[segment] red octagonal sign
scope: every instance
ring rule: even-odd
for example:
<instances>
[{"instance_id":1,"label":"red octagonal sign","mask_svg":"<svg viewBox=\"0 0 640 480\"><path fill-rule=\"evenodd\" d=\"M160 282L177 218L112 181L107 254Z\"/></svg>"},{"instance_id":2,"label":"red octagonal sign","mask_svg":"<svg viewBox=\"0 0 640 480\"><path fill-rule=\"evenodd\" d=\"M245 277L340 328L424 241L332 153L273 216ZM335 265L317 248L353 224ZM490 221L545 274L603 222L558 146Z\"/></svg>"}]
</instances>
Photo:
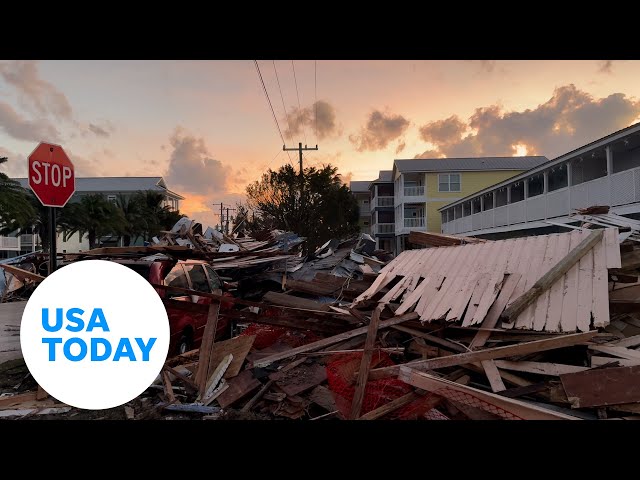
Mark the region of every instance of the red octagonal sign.
<instances>
[{"instance_id":1,"label":"red octagonal sign","mask_svg":"<svg viewBox=\"0 0 640 480\"><path fill-rule=\"evenodd\" d=\"M74 166L61 146L47 143L41 142L28 158L28 184L36 196L44 206L55 207L64 207L75 191L75 179Z\"/></svg>"}]
</instances>

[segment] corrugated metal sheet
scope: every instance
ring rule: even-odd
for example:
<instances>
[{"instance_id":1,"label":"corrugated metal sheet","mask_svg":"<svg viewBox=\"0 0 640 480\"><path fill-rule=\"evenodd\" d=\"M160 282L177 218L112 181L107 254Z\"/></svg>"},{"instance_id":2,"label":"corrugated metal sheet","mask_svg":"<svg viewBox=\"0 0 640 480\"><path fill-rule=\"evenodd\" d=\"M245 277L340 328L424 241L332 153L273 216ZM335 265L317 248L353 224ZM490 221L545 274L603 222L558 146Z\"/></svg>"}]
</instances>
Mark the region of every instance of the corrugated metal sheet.
<instances>
[{"instance_id":1,"label":"corrugated metal sheet","mask_svg":"<svg viewBox=\"0 0 640 480\"><path fill-rule=\"evenodd\" d=\"M478 244L405 251L381 270L379 276L369 289L356 299L355 304L370 297L399 277L404 277L380 300L387 303L404 295L396 313L402 313L413 309L420 314L421 321L427 322L439 319L450 321L463 321L463 326L480 324L494 302L510 274L519 274L519 279L506 304L508 306L531 287L535 282L557 264L591 232L576 230L572 232L495 241ZM605 232L602 240L548 290L519 315L512 324L503 324L502 328L516 328L556 332L589 331L592 318L594 327L606 326L609 322L607 269L621 267L617 228L608 228Z\"/></svg>"},{"instance_id":2,"label":"corrugated metal sheet","mask_svg":"<svg viewBox=\"0 0 640 480\"><path fill-rule=\"evenodd\" d=\"M521 157L486 157L464 158L444 158L422 159L401 159L395 160L394 164L396 169L401 172L453 171L471 171L494 170L529 170L549 161L545 156L523 156Z\"/></svg>"}]
</instances>

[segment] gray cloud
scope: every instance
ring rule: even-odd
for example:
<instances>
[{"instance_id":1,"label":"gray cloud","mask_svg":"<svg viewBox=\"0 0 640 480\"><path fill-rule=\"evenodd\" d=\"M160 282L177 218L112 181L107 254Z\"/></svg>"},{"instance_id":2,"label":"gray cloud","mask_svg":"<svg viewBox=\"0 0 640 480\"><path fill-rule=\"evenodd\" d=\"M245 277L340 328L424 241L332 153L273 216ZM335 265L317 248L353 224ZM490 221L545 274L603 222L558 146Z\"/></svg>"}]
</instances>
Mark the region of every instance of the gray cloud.
<instances>
[{"instance_id":1,"label":"gray cloud","mask_svg":"<svg viewBox=\"0 0 640 480\"><path fill-rule=\"evenodd\" d=\"M0 63L0 74L6 82L12 85L20 92L22 101L25 105L34 107L38 113L49 113L59 119L71 120L72 116L72 108L66 96L51 83L40 78L38 70L35 61L14 61L8 62Z\"/></svg>"},{"instance_id":2,"label":"gray cloud","mask_svg":"<svg viewBox=\"0 0 640 480\"><path fill-rule=\"evenodd\" d=\"M640 114L640 101L621 93L613 93L607 97L598 99L570 84L556 89L549 100L533 109L507 112L497 105L477 108L467 122L456 116L424 125L420 129L421 139L433 143L438 149L417 156L441 156L452 157L502 155L507 156L515 154L514 145L525 145L529 154L538 154L553 158L631 124ZM469 129L475 132L463 138L463 133Z\"/></svg>"},{"instance_id":3,"label":"gray cloud","mask_svg":"<svg viewBox=\"0 0 640 480\"><path fill-rule=\"evenodd\" d=\"M390 142L400 137L410 125L410 121L401 115L396 115L389 113L385 113L375 109L370 115L366 125L361 128L358 135L350 135L349 139L358 152L381 150L387 147Z\"/></svg>"},{"instance_id":4,"label":"gray cloud","mask_svg":"<svg viewBox=\"0 0 640 480\"><path fill-rule=\"evenodd\" d=\"M0 146L0 157L7 157L8 161L1 165L4 171L10 178L26 177L28 168L27 154L16 153ZM99 175L97 167L98 162L90 160L82 156L76 155L67 148L64 149L74 166L76 176L95 176Z\"/></svg>"},{"instance_id":5,"label":"gray cloud","mask_svg":"<svg viewBox=\"0 0 640 480\"><path fill-rule=\"evenodd\" d=\"M59 142L60 138L58 131L49 121L43 119L31 121L26 119L12 108L8 103L0 102L0 129L4 130L8 135L18 140L35 141L37 142L41 140Z\"/></svg>"},{"instance_id":6,"label":"gray cloud","mask_svg":"<svg viewBox=\"0 0 640 480\"><path fill-rule=\"evenodd\" d=\"M436 150L427 150L419 154L416 154L413 158L417 159L422 158L424 159L429 158L439 158L442 156L441 152L440 152Z\"/></svg>"},{"instance_id":7,"label":"gray cloud","mask_svg":"<svg viewBox=\"0 0 640 480\"><path fill-rule=\"evenodd\" d=\"M286 138L290 138L302 135L305 128L310 132L314 132L317 127L317 136L319 140L338 134L338 127L336 121L336 116L334 107L326 101L320 100L310 106L301 109L294 107L292 111L287 116L286 122L287 126L284 133ZM317 125L316 122L316 114L317 116Z\"/></svg>"},{"instance_id":8,"label":"gray cloud","mask_svg":"<svg viewBox=\"0 0 640 480\"><path fill-rule=\"evenodd\" d=\"M400 153L405 149L406 145L405 141L402 141L398 143L398 144L395 151L396 155Z\"/></svg>"},{"instance_id":9,"label":"gray cloud","mask_svg":"<svg viewBox=\"0 0 640 480\"><path fill-rule=\"evenodd\" d=\"M213 158L207 148L203 138L197 138L184 132L181 128L176 128L170 139L173 149L171 153L167 173L167 182L174 188L181 188L183 192L193 194L222 193L226 191L226 185L232 173L232 168Z\"/></svg>"},{"instance_id":10,"label":"gray cloud","mask_svg":"<svg viewBox=\"0 0 640 480\"><path fill-rule=\"evenodd\" d=\"M97 136L102 137L109 137L115 129L111 122L105 121L102 126L94 123L89 123L88 129Z\"/></svg>"},{"instance_id":11,"label":"gray cloud","mask_svg":"<svg viewBox=\"0 0 640 480\"><path fill-rule=\"evenodd\" d=\"M599 73L604 73L611 74L612 72L613 61L611 60L602 60L604 61L599 61L599 65L598 70Z\"/></svg>"}]
</instances>

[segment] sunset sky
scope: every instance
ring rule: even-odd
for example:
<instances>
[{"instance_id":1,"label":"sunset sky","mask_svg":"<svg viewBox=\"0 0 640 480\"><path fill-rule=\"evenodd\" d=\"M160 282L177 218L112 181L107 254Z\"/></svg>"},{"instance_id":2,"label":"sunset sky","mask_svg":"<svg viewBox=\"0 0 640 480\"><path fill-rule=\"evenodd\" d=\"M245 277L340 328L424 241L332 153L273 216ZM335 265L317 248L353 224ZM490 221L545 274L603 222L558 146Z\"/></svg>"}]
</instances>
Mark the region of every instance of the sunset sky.
<instances>
[{"instance_id":1,"label":"sunset sky","mask_svg":"<svg viewBox=\"0 0 640 480\"><path fill-rule=\"evenodd\" d=\"M308 166L330 162L338 167L345 181L373 179L381 169L390 169L394 158L538 154L552 158L640 120L640 61L316 61L275 60L259 60L260 70L288 147L300 142L319 146L319 151L305 154ZM170 188L186 197L181 210L205 225L215 225L218 221L211 203L222 201L233 205L242 199L245 186L269 168L275 169L288 162L253 60L236 61L0 61L0 155L10 159L2 168L11 176L26 176L26 157L41 140L61 144L74 161L77 176L164 176ZM291 153L291 159L297 166L297 153Z\"/></svg>"}]
</instances>

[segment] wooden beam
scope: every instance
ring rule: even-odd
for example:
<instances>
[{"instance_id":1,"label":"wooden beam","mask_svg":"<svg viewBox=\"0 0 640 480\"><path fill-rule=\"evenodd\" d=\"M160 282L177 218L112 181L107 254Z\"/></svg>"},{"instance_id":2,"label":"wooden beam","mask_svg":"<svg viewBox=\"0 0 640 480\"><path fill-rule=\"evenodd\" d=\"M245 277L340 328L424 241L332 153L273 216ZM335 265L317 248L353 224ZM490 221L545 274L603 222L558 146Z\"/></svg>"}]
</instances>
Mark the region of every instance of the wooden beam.
<instances>
[{"instance_id":1,"label":"wooden beam","mask_svg":"<svg viewBox=\"0 0 640 480\"><path fill-rule=\"evenodd\" d=\"M37 283L44 281L45 277L11 265L0 264L0 268L2 268L14 276L21 281L28 279Z\"/></svg>"},{"instance_id":2,"label":"wooden beam","mask_svg":"<svg viewBox=\"0 0 640 480\"><path fill-rule=\"evenodd\" d=\"M173 392L173 388L170 380L168 371L164 370L161 373L162 383L163 381L164 392L168 402L172 403L176 401L175 396Z\"/></svg>"},{"instance_id":3,"label":"wooden beam","mask_svg":"<svg viewBox=\"0 0 640 480\"><path fill-rule=\"evenodd\" d=\"M314 342L283 352L272 355L259 360L254 363L254 367L265 367L273 363L296 355L302 353L316 351L342 341L364 334L368 332L368 326L364 326L350 331ZM379 322L379 329L387 328L409 320L413 320L420 317L417 313L413 312Z\"/></svg>"},{"instance_id":4,"label":"wooden beam","mask_svg":"<svg viewBox=\"0 0 640 480\"><path fill-rule=\"evenodd\" d=\"M487 392L471 387L463 385L419 371L406 366L402 366L400 372L399 379L415 387L432 392L441 392L444 390L454 390L476 398L482 401L507 412L516 417L529 420L577 420L578 418L574 417L550 410L522 401Z\"/></svg>"},{"instance_id":5,"label":"wooden beam","mask_svg":"<svg viewBox=\"0 0 640 480\"><path fill-rule=\"evenodd\" d=\"M590 345L589 349L616 356L620 358L632 360L640 360L640 352L628 348L616 346L596 345Z\"/></svg>"},{"instance_id":6,"label":"wooden beam","mask_svg":"<svg viewBox=\"0 0 640 480\"><path fill-rule=\"evenodd\" d=\"M184 375L174 369L168 365L164 365L163 368L173 375L179 380L189 389L195 392L198 392L198 385L190 379Z\"/></svg>"},{"instance_id":7,"label":"wooden beam","mask_svg":"<svg viewBox=\"0 0 640 480\"><path fill-rule=\"evenodd\" d=\"M560 335L549 339L535 341L465 353L432 359L411 361L403 365L421 370L427 370L459 365L481 361L509 357L515 355L521 355L556 349L585 342L597 334L597 330L588 332L564 335ZM380 368L372 370L369 377L371 379L387 378L391 376L396 376L400 371L400 365Z\"/></svg>"},{"instance_id":8,"label":"wooden beam","mask_svg":"<svg viewBox=\"0 0 640 480\"><path fill-rule=\"evenodd\" d=\"M364 350L361 361L358 377L356 383L354 395L349 419L357 419L360 415L364 398L365 388L367 383L369 371L375 343L377 336L381 312L384 307L382 305L378 305L373 312L367 333Z\"/></svg>"},{"instance_id":9,"label":"wooden beam","mask_svg":"<svg viewBox=\"0 0 640 480\"><path fill-rule=\"evenodd\" d=\"M276 292L267 292L262 298L262 300L276 305L285 306L295 308L311 310L328 311L330 310L329 306L316 301L295 296Z\"/></svg>"},{"instance_id":10,"label":"wooden beam","mask_svg":"<svg viewBox=\"0 0 640 480\"><path fill-rule=\"evenodd\" d=\"M418 394L412 391L398 398L359 417L358 420L374 420L382 417L420 398ZM437 400L441 400L439 396Z\"/></svg>"},{"instance_id":11,"label":"wooden beam","mask_svg":"<svg viewBox=\"0 0 640 480\"><path fill-rule=\"evenodd\" d=\"M599 356L591 356L590 361L592 368L610 364L616 363L616 365L610 365L613 366L631 366L640 365L640 359L633 360L629 359L615 358Z\"/></svg>"},{"instance_id":12,"label":"wooden beam","mask_svg":"<svg viewBox=\"0 0 640 480\"><path fill-rule=\"evenodd\" d=\"M585 367L552 363L548 363L528 361L516 361L496 360L495 363L498 368L503 369L544 375L557 376L567 373L572 373L589 370L589 367Z\"/></svg>"},{"instance_id":13,"label":"wooden beam","mask_svg":"<svg viewBox=\"0 0 640 480\"><path fill-rule=\"evenodd\" d=\"M390 328L407 333L415 337L422 338L430 342L441 346L456 352L467 352L470 351L462 345L453 342L446 339L443 339L434 335L422 332L421 331L403 326L398 325Z\"/></svg>"},{"instance_id":14,"label":"wooden beam","mask_svg":"<svg viewBox=\"0 0 640 480\"><path fill-rule=\"evenodd\" d=\"M634 336L628 337L611 343L612 346L624 347L631 348L640 345L640 335L636 335Z\"/></svg>"},{"instance_id":15,"label":"wooden beam","mask_svg":"<svg viewBox=\"0 0 640 480\"><path fill-rule=\"evenodd\" d=\"M274 380L269 380L246 404L242 407L241 412L249 412L275 382Z\"/></svg>"},{"instance_id":16,"label":"wooden beam","mask_svg":"<svg viewBox=\"0 0 640 480\"><path fill-rule=\"evenodd\" d=\"M494 360L482 360L481 363L491 387L492 391L496 393L507 389L503 382Z\"/></svg>"},{"instance_id":17,"label":"wooden beam","mask_svg":"<svg viewBox=\"0 0 640 480\"><path fill-rule=\"evenodd\" d=\"M565 274L588 252L598 243L602 241L604 230L601 229L593 232L583 240L550 270L535 282L533 286L519 297L509 306L505 310L501 316L507 323L513 322L519 314L523 311L544 292L548 289L560 278Z\"/></svg>"},{"instance_id":18,"label":"wooden beam","mask_svg":"<svg viewBox=\"0 0 640 480\"><path fill-rule=\"evenodd\" d=\"M198 368L195 382L198 386L199 395L203 396L205 392L207 382L209 379L209 371L211 354L217 328L220 306L218 302L210 304L207 317L207 321L203 335L200 350L198 364Z\"/></svg>"}]
</instances>

